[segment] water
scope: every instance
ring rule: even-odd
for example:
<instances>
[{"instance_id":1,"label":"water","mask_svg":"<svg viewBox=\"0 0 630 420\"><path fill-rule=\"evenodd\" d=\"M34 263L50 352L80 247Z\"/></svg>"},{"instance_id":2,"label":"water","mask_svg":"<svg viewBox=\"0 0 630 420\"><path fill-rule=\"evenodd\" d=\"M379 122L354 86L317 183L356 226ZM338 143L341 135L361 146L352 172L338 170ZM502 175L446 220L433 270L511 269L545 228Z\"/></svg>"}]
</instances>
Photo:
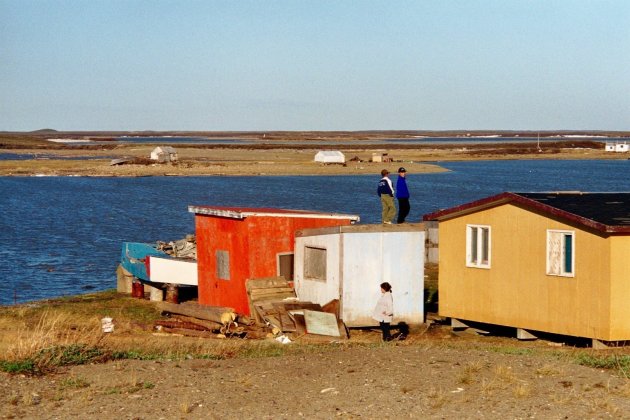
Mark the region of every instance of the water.
<instances>
[{"instance_id":1,"label":"water","mask_svg":"<svg viewBox=\"0 0 630 420\"><path fill-rule=\"evenodd\" d=\"M284 140L267 140L259 138L223 138L164 136L124 136L106 141L75 141L65 143L66 146L76 146L110 144L152 144L175 145L193 144L224 145L240 144L244 145L259 144L325 145L334 146L345 144L360 144L364 145L385 144L415 144L419 145L436 144L475 144L492 143L547 142L569 140L590 140L603 142L617 140L621 138L610 138L603 136L556 136L539 138L535 137L503 137L499 136L443 137L390 138L382 139L371 139L361 140L341 139L329 140L325 139L309 140L290 139Z\"/></svg>"},{"instance_id":2,"label":"water","mask_svg":"<svg viewBox=\"0 0 630 420\"><path fill-rule=\"evenodd\" d=\"M43 159L66 160L89 160L112 159L117 156L61 156L52 154L38 153L40 154L28 153L22 154L4 153L0 153L0 161L11 160L24 160Z\"/></svg>"},{"instance_id":3,"label":"water","mask_svg":"<svg viewBox=\"0 0 630 420\"><path fill-rule=\"evenodd\" d=\"M375 192L379 175L368 176L196 177L85 178L81 177L0 177L0 278L4 283L0 297L0 305L26 301L114 288L116 284L115 270L120 258L121 243L125 241L145 242L166 241L183 238L187 233L194 233L194 216L187 211L188 205L207 205L290 208L359 214L363 223L379 223L380 203ZM450 162L441 164L452 171L444 173L408 175L412 209L408 221L419 221L424 214L507 191L546 191L555 190L608 191L629 191L630 160L585 161L519 161Z\"/></svg>"}]
</instances>

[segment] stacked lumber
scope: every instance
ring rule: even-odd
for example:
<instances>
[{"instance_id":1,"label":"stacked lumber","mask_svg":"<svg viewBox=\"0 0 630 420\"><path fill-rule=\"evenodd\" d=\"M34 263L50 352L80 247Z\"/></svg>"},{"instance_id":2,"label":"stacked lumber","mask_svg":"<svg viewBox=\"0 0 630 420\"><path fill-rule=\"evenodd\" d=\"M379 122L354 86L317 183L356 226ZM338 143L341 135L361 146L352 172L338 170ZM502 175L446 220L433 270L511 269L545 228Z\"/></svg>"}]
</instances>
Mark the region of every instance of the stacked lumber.
<instances>
[{"instance_id":1,"label":"stacked lumber","mask_svg":"<svg viewBox=\"0 0 630 420\"><path fill-rule=\"evenodd\" d=\"M324 341L337 340L341 338L347 338L347 331L344 325L338 321L336 314L338 310L338 301L327 304L324 310L321 305L310 302L298 301L294 290L284 278L283 276L266 278L251 279L246 282L246 288L251 312L257 323L271 326L276 334L287 333L292 339L309 338L313 335L317 335ZM317 328L317 321L312 321L313 329L309 331L304 311L310 311L333 316L326 321L329 328L325 329ZM332 322L335 328L329 327ZM318 319L316 314L314 319Z\"/></svg>"},{"instance_id":2,"label":"stacked lumber","mask_svg":"<svg viewBox=\"0 0 630 420\"><path fill-rule=\"evenodd\" d=\"M246 286L252 318L236 313L233 308L200 305L191 301L177 304L164 301L156 303L158 308L169 318L156 321L154 326L163 332L189 336L209 338L224 338L229 337L255 339L285 336L291 340L327 342L347 338L347 331L342 323L337 319L338 303L334 301L324 306L310 302L298 301L294 290L282 276L248 280Z\"/></svg>"},{"instance_id":3,"label":"stacked lumber","mask_svg":"<svg viewBox=\"0 0 630 420\"><path fill-rule=\"evenodd\" d=\"M200 305L196 303L189 302L182 304L177 304L166 302L158 302L157 306L163 313L169 316L169 320L159 320L154 323L160 331L190 336L214 338L236 337L241 338L261 338L260 328L253 327L249 318L245 316L238 316L232 308Z\"/></svg>"}]
</instances>

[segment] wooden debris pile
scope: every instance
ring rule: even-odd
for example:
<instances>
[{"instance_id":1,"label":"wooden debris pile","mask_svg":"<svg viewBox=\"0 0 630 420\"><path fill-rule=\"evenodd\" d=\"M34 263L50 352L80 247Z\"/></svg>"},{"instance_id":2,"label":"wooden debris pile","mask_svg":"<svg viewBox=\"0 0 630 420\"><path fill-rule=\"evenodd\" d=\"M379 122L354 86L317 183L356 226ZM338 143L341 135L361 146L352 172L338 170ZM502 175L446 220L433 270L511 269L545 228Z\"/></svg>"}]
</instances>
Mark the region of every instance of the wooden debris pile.
<instances>
[{"instance_id":1,"label":"wooden debris pile","mask_svg":"<svg viewBox=\"0 0 630 420\"><path fill-rule=\"evenodd\" d=\"M284 334L291 340L333 341L348 338L347 331L343 323L338 320L336 315L338 306L334 302L323 307L317 303L298 301L295 291L283 277L272 277L268 278L252 279L247 281L246 286L251 314L258 323L262 323L271 327L275 335Z\"/></svg>"},{"instance_id":2,"label":"wooden debris pile","mask_svg":"<svg viewBox=\"0 0 630 420\"><path fill-rule=\"evenodd\" d=\"M166 302L157 302L158 308L165 314L169 315L169 319L155 321L156 327L159 331L190 336L213 338L226 338L231 337L252 339L273 338L284 343L296 340L324 342L337 341L348 337L347 330L342 322L337 319L338 300L324 306L310 302L302 302L297 299L295 291L283 277L273 277L247 280L246 285L251 317L238 314L231 308L200 305L196 303L188 302L177 304Z\"/></svg>"},{"instance_id":3,"label":"wooden debris pile","mask_svg":"<svg viewBox=\"0 0 630 420\"><path fill-rule=\"evenodd\" d=\"M169 315L169 320L156 320L155 325L159 331L190 336L213 338L237 337L242 338L264 338L268 332L261 330L249 317L242 315L237 315L232 308L219 307L200 305L193 302L187 302L180 304L165 302L157 302L158 308L165 314Z\"/></svg>"}]
</instances>

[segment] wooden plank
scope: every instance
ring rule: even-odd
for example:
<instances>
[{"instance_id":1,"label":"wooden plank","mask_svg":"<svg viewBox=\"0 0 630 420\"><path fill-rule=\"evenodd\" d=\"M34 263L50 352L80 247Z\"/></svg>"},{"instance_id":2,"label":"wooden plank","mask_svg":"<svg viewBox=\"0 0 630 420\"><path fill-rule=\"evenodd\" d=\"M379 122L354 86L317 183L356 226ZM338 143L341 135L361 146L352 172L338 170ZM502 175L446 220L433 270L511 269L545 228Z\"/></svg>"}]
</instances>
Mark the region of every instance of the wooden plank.
<instances>
[{"instance_id":1,"label":"wooden plank","mask_svg":"<svg viewBox=\"0 0 630 420\"><path fill-rule=\"evenodd\" d=\"M322 306L322 311L325 312L334 314L338 317L339 317L340 311L340 303L339 299L334 299Z\"/></svg>"},{"instance_id":2,"label":"wooden plank","mask_svg":"<svg viewBox=\"0 0 630 420\"><path fill-rule=\"evenodd\" d=\"M289 314L292 318L293 319L296 326L296 334L301 335L307 334L306 333L306 325L303 313L289 313Z\"/></svg>"},{"instance_id":3,"label":"wooden plank","mask_svg":"<svg viewBox=\"0 0 630 420\"><path fill-rule=\"evenodd\" d=\"M222 324L226 316L235 315L233 308L216 307L199 305L191 305L193 304L183 305L175 304L167 302L157 302L157 307L163 312L183 315L205 320L212 321Z\"/></svg>"},{"instance_id":4,"label":"wooden plank","mask_svg":"<svg viewBox=\"0 0 630 420\"><path fill-rule=\"evenodd\" d=\"M163 327L162 331L175 334L180 334L186 336L198 337L207 338L219 338L214 334L207 331L200 331L192 330L181 328L175 328Z\"/></svg>"},{"instance_id":5,"label":"wooden plank","mask_svg":"<svg viewBox=\"0 0 630 420\"><path fill-rule=\"evenodd\" d=\"M280 287L285 287L289 285L287 281L284 277L280 276L278 277L270 277L264 278L248 279L246 283L246 288L248 291L259 288Z\"/></svg>"},{"instance_id":6,"label":"wooden plank","mask_svg":"<svg viewBox=\"0 0 630 420\"><path fill-rule=\"evenodd\" d=\"M322 311L322 309L321 305L310 302L287 302L283 304L286 310L291 311L303 309L305 309L317 311Z\"/></svg>"},{"instance_id":7,"label":"wooden plank","mask_svg":"<svg viewBox=\"0 0 630 420\"><path fill-rule=\"evenodd\" d=\"M172 318L198 325L205 328L209 330L217 329L223 326L219 322L204 320L193 317L182 315L176 314L172 314Z\"/></svg>"}]
</instances>

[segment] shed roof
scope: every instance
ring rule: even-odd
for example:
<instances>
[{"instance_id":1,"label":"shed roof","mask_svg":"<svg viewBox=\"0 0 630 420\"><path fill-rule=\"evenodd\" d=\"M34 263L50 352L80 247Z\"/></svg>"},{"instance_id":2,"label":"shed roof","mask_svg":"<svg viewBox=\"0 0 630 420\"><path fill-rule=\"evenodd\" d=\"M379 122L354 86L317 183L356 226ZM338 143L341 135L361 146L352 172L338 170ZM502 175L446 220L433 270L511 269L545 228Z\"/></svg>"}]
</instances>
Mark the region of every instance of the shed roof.
<instances>
[{"instance_id":1,"label":"shed roof","mask_svg":"<svg viewBox=\"0 0 630 420\"><path fill-rule=\"evenodd\" d=\"M153 149L153 152L159 152L161 151L167 153L176 153L176 149L174 147L170 146L158 146Z\"/></svg>"},{"instance_id":2,"label":"shed roof","mask_svg":"<svg viewBox=\"0 0 630 420\"><path fill-rule=\"evenodd\" d=\"M614 192L610 193L592 192L533 192L525 193L505 192L500 194L451 208L424 215L422 220L446 220L508 203L515 203L527 209L562 218L598 231L612 233L630 233L630 192Z\"/></svg>"},{"instance_id":3,"label":"shed roof","mask_svg":"<svg viewBox=\"0 0 630 420\"><path fill-rule=\"evenodd\" d=\"M317 155L328 156L334 157L341 156L343 157L345 155L340 151L325 150L317 152Z\"/></svg>"},{"instance_id":4,"label":"shed roof","mask_svg":"<svg viewBox=\"0 0 630 420\"><path fill-rule=\"evenodd\" d=\"M286 209L264 208L232 207L200 206L191 206L187 207L191 213L239 219L243 219L251 216L266 217L280 217L303 218L338 219L348 219L355 223L361 218L357 215L333 213L329 213L306 210L292 210Z\"/></svg>"},{"instance_id":5,"label":"shed roof","mask_svg":"<svg viewBox=\"0 0 630 420\"><path fill-rule=\"evenodd\" d=\"M317 228L307 228L296 232L296 236L299 237L326 235L342 233L377 233L384 232L388 233L397 232L425 232L425 223L405 223L401 224L388 225L380 224L364 224L340 226L336 226Z\"/></svg>"}]
</instances>

